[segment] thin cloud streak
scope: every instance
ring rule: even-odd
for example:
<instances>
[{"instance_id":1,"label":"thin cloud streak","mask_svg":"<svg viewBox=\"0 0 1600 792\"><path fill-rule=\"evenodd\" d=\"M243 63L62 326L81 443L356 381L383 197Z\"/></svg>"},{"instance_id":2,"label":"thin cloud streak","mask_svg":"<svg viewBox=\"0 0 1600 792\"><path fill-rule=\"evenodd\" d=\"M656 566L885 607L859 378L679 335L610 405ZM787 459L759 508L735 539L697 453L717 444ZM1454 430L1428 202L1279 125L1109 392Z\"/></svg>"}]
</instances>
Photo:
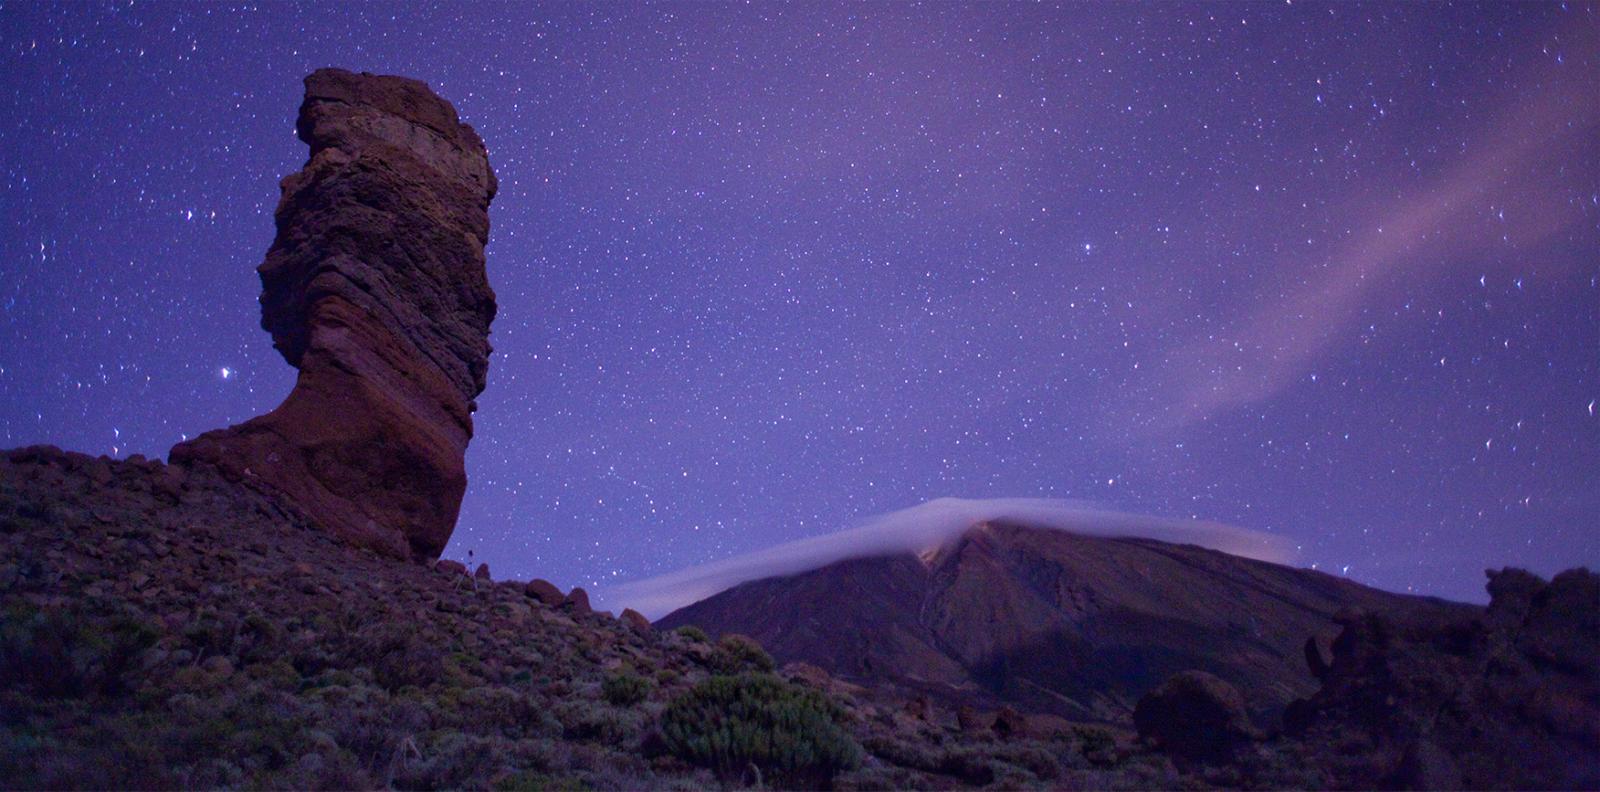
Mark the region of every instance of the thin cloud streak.
<instances>
[{"instance_id":1,"label":"thin cloud streak","mask_svg":"<svg viewBox=\"0 0 1600 792\"><path fill-rule=\"evenodd\" d=\"M1584 210L1552 187L1550 176L1566 165L1553 153L1572 149L1572 141L1600 134L1600 94L1592 86L1555 83L1527 99L1511 104L1479 138L1470 155L1419 193L1392 200L1352 227L1362 229L1332 257L1324 272L1242 320L1232 331L1193 340L1168 351L1163 384L1152 392L1178 395L1161 416L1129 422L1149 433L1160 433L1210 419L1271 398L1308 374L1331 346L1347 339L1363 318L1363 308L1382 292L1382 287L1417 282L1455 269L1508 236L1518 246L1534 246L1584 219ZM1519 215L1515 233L1488 219L1490 206ZM1518 258L1522 266L1538 265Z\"/></svg>"},{"instance_id":2,"label":"thin cloud streak","mask_svg":"<svg viewBox=\"0 0 1600 792\"><path fill-rule=\"evenodd\" d=\"M1145 538L1198 545L1249 558L1285 564L1294 560L1294 550L1286 540L1264 533L1215 522L1143 516L1114 511L1083 501L1030 498L1007 498L980 500L942 498L872 518L858 527L823 536L801 540L651 578L596 590L594 600L610 608L630 607L654 619L749 580L796 574L846 559L911 552L919 553L942 546L976 524L988 521L1005 521L1093 536Z\"/></svg>"}]
</instances>

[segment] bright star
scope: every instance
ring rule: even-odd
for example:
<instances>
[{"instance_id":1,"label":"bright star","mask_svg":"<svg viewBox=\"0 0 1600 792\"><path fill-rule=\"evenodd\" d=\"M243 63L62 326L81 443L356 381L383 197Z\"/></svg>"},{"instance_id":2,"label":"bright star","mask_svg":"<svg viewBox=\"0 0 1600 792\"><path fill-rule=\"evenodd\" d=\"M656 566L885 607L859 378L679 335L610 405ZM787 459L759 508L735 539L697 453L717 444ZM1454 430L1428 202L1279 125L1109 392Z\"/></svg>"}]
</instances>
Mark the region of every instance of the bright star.
<instances>
[{"instance_id":1,"label":"bright star","mask_svg":"<svg viewBox=\"0 0 1600 792\"><path fill-rule=\"evenodd\" d=\"M228 367L222 367L220 370L220 374L221 378L225 380L230 379L233 374L233 370Z\"/></svg>"}]
</instances>

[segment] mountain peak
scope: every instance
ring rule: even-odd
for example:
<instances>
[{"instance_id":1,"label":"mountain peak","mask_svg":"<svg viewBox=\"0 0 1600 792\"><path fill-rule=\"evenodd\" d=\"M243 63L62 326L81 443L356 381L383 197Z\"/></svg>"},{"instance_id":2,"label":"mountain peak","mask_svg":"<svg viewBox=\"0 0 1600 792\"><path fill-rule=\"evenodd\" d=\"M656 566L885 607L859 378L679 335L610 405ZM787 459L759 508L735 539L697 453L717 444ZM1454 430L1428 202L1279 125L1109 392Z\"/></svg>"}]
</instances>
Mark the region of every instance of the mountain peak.
<instances>
[{"instance_id":1,"label":"mountain peak","mask_svg":"<svg viewBox=\"0 0 1600 792\"><path fill-rule=\"evenodd\" d=\"M1332 616L1346 608L1449 611L1465 607L1387 593L1319 573L1231 555L1195 545L1037 527L1001 517L973 521L921 552L844 560L806 572L749 582L669 614L658 622L664 628L694 624L712 633L737 632L755 637L781 660L811 663L856 683L902 685L957 702L983 706L1008 705L1073 718L1127 721L1137 698L1171 674L1190 669L1207 670L1237 686L1260 714L1273 713L1316 687L1300 657L1307 635L1329 642L1337 630Z\"/></svg>"}]
</instances>

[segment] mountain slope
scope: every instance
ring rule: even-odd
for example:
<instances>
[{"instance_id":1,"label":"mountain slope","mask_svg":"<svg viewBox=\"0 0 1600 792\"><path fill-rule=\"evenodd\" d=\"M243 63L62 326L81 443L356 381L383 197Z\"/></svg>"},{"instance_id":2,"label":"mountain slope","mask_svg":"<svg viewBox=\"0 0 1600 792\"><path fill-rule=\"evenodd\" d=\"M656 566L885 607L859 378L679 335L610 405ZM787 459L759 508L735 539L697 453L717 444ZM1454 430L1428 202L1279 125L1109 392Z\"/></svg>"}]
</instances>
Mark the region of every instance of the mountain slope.
<instances>
[{"instance_id":1,"label":"mountain slope","mask_svg":"<svg viewBox=\"0 0 1600 792\"><path fill-rule=\"evenodd\" d=\"M1209 671L1237 685L1258 717L1272 714L1317 687L1305 666L1304 643L1313 635L1325 646L1337 631L1333 614L1347 607L1398 612L1465 613L1472 607L1386 593L1320 573L1251 560L1197 547L1146 540L1091 537L1012 524L984 523L923 557L906 554L842 561L807 573L750 582L674 612L658 622L665 629L693 623L714 634L737 632L754 637L781 660L809 662L851 681L892 684L950 699L982 704L1004 703L1070 717L1126 721L1139 697L1173 673L1191 668Z\"/></svg>"}]
</instances>

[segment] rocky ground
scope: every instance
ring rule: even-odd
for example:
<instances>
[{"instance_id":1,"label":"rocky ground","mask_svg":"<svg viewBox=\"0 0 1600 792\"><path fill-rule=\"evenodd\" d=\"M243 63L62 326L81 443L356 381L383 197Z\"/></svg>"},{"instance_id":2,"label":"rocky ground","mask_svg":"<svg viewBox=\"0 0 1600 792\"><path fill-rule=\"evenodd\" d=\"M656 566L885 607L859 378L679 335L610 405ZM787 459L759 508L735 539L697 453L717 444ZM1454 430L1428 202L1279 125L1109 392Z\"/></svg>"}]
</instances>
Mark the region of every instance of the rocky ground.
<instances>
[{"instance_id":1,"label":"rocky ground","mask_svg":"<svg viewBox=\"0 0 1600 792\"><path fill-rule=\"evenodd\" d=\"M9 788L191 787L608 789L661 788L1135 788L1453 786L1596 786L1596 747L1595 575L1577 571L1547 584L1522 573L1498 580L1495 608L1461 625L1395 625L1378 616L1351 616L1325 667L1322 691L1293 707L1295 735L1249 721L1235 692L1202 678L1175 681L1144 705L1143 739L1127 728L1000 711L948 710L921 698L855 687L804 664L773 671L770 657L748 640L709 641L694 628L660 633L638 619L588 611L584 598L542 586L469 575L457 564L409 564L339 543L275 501L208 472L136 459L122 462L36 447L0 454L0 777ZM1504 760L1458 758L1496 740L1531 758L1515 769ZM1216 740L1180 740L1203 722ZM1438 667L1437 651L1456 659Z\"/></svg>"}]
</instances>

